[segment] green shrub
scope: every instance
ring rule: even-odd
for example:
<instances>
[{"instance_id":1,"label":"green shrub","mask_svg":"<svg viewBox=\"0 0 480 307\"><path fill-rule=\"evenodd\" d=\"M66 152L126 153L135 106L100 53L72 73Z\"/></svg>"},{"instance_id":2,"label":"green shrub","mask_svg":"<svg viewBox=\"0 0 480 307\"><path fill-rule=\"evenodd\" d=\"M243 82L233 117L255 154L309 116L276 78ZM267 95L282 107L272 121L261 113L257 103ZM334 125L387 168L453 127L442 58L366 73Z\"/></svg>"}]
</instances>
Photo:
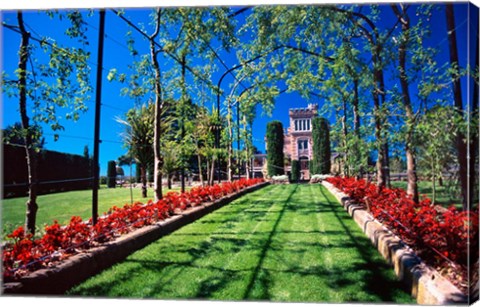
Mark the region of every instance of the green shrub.
<instances>
[{"instance_id":1,"label":"green shrub","mask_svg":"<svg viewBox=\"0 0 480 307\"><path fill-rule=\"evenodd\" d=\"M284 143L283 124L279 121L272 121L267 124L267 130L266 134L267 142L267 172L270 177L284 174L284 153L283 151Z\"/></svg>"},{"instance_id":2,"label":"green shrub","mask_svg":"<svg viewBox=\"0 0 480 307\"><path fill-rule=\"evenodd\" d=\"M291 163L291 181L294 182L298 182L300 179L300 162L297 160L292 160Z\"/></svg>"},{"instance_id":3,"label":"green shrub","mask_svg":"<svg viewBox=\"0 0 480 307\"><path fill-rule=\"evenodd\" d=\"M312 134L313 144L312 148L313 152L313 156L312 160L310 164L310 174L329 174L331 170L331 160L330 139L330 135L328 122L325 118L317 117L312 120Z\"/></svg>"},{"instance_id":4,"label":"green shrub","mask_svg":"<svg viewBox=\"0 0 480 307\"><path fill-rule=\"evenodd\" d=\"M112 160L113 161L108 161L107 176L107 187L110 188L115 188L116 186L116 162Z\"/></svg>"}]
</instances>

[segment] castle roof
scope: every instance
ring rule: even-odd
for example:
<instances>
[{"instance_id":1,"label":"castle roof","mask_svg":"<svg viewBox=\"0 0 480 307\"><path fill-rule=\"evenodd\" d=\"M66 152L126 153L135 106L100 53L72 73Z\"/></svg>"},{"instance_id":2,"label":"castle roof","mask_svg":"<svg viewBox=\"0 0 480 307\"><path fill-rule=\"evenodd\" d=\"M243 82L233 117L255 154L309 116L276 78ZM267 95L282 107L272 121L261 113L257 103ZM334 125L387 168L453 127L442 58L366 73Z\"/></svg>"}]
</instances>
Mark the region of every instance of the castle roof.
<instances>
[{"instance_id":1,"label":"castle roof","mask_svg":"<svg viewBox=\"0 0 480 307\"><path fill-rule=\"evenodd\" d=\"M292 116L302 116L307 115L305 116L311 115L318 112L318 104L307 104L309 105L305 108L290 108L289 110L289 114Z\"/></svg>"}]
</instances>

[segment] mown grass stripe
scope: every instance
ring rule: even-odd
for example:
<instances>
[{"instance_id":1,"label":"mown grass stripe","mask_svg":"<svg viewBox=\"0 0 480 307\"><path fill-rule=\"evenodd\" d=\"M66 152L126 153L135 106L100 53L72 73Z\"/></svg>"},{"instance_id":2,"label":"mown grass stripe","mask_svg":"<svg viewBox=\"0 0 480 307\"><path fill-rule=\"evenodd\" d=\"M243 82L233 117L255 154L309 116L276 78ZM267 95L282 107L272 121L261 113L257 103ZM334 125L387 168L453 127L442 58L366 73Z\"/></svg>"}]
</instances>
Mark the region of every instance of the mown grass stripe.
<instances>
[{"instance_id":1,"label":"mown grass stripe","mask_svg":"<svg viewBox=\"0 0 480 307\"><path fill-rule=\"evenodd\" d=\"M123 262L71 290L68 294L88 296L177 299L204 298L214 300L259 300L293 302L413 302L408 294L397 288L392 270L376 258L375 252L368 241L344 212L342 207L337 203L318 185L272 185L247 195L155 242L149 246L133 254Z\"/></svg>"}]
</instances>

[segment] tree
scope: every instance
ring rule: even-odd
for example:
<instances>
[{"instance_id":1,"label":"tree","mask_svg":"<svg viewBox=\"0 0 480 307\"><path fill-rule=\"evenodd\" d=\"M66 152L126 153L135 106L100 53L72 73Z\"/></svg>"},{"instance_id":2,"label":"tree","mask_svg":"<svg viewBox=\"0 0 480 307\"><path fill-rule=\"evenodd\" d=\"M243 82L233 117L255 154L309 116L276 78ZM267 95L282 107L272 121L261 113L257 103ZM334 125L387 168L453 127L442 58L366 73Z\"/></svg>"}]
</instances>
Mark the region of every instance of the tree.
<instances>
[{"instance_id":1,"label":"tree","mask_svg":"<svg viewBox=\"0 0 480 307\"><path fill-rule=\"evenodd\" d=\"M215 140L214 130L213 128L216 124L216 110L209 111L206 107L198 107L194 119L185 123L186 134L189 139L189 143L193 144L194 148L193 152L197 157L198 171L201 184L204 185L204 170L203 165L205 161L208 165L206 168L207 181L210 185L210 159L214 156L210 154L210 149L213 149Z\"/></svg>"},{"instance_id":2,"label":"tree","mask_svg":"<svg viewBox=\"0 0 480 307\"><path fill-rule=\"evenodd\" d=\"M167 141L163 147L163 156L164 160L163 167L163 172L167 177L167 185L168 189L172 189L172 177L175 171L181 168L180 153L181 149L180 148L180 144L174 141Z\"/></svg>"},{"instance_id":3,"label":"tree","mask_svg":"<svg viewBox=\"0 0 480 307\"><path fill-rule=\"evenodd\" d=\"M183 104L189 100L188 90L194 90L193 86L186 86L186 72L190 72L195 82L200 81L212 88L211 81L206 78L210 73L210 68L207 73L202 73L200 69L193 69L189 64L189 56L195 55L201 59L212 58L216 51L209 44L214 40L220 42L224 48L234 41L232 22L229 17L230 9L221 7L215 8L192 8L188 7L171 9L156 8L151 16L153 28L150 34L135 25L130 21L118 14L147 40L150 52L141 57L140 65L134 67L136 71L130 78L135 86L125 89L134 97L151 96L155 106L154 139L154 191L156 200L162 199L162 172L163 162L162 149L166 134L162 127L162 118L168 109L173 110L170 99L180 90L181 102L181 112L177 116L181 139L185 138L185 116ZM160 66L161 60L160 56L167 60L173 60L175 64L180 64L180 78L175 78L178 76L177 65ZM137 56L137 51L132 48L132 55ZM118 79L125 80L124 75ZM114 77L114 71L110 77ZM187 156L182 158L187 160Z\"/></svg>"},{"instance_id":4,"label":"tree","mask_svg":"<svg viewBox=\"0 0 480 307\"><path fill-rule=\"evenodd\" d=\"M373 115L375 130L376 151L378 155L377 164L377 184L381 187L389 185L388 153L386 89L385 90L384 71L387 57L384 46L389 38L377 25L378 15L378 8L372 5L368 12L361 11L363 7L351 6L297 6L293 7L283 6L265 6L256 8L248 21L250 25L254 25L257 31L251 35L256 38L251 48L246 48L248 54L261 54L262 60L269 61L269 67L260 73L265 76L273 70L274 74L279 74L287 85L289 91L296 90L306 97L319 88L319 84L333 78L332 71L335 67L341 67L343 71L347 71L353 85L350 91L354 93L352 100L354 107L355 134L360 131L358 90L359 81L367 80L369 91L373 99ZM371 56L370 64L366 64L367 60L358 61L360 53L353 57L356 61L350 62L347 56L337 61L340 50L349 51L348 45L359 38L363 38L359 46L364 48ZM355 62L363 62L362 69L358 68ZM364 67L368 69L368 73L363 73ZM356 158L362 155L354 152ZM358 144L363 143L358 140Z\"/></svg>"},{"instance_id":5,"label":"tree","mask_svg":"<svg viewBox=\"0 0 480 307\"><path fill-rule=\"evenodd\" d=\"M160 32L162 10L157 7L154 18L155 30L148 38L150 49L150 59L154 73L154 91L155 95L154 110L154 140L153 144L154 156L154 188L155 202L163 198L162 189L162 178L163 158L161 148L162 137L164 132L162 128L161 117L167 107L166 102L162 97L161 71L158 59L158 54L163 51L156 45L155 41Z\"/></svg>"},{"instance_id":6,"label":"tree","mask_svg":"<svg viewBox=\"0 0 480 307\"><path fill-rule=\"evenodd\" d=\"M300 179L300 162L297 160L292 160L291 163L291 181L294 182L298 182Z\"/></svg>"},{"instance_id":7,"label":"tree","mask_svg":"<svg viewBox=\"0 0 480 307\"><path fill-rule=\"evenodd\" d=\"M463 110L464 112L462 97L460 77L461 76L458 55L456 33L454 13L454 5L448 2L445 6L447 28L448 42L450 54L450 62L451 68L450 68L453 91L454 102L458 115L462 118L464 117ZM463 209L468 210L470 206L469 195L467 148L466 136L463 131L459 130L456 138L457 158L459 165L459 175L461 187Z\"/></svg>"},{"instance_id":8,"label":"tree","mask_svg":"<svg viewBox=\"0 0 480 307\"><path fill-rule=\"evenodd\" d=\"M454 137L457 132L457 125L453 119L455 116L455 110L451 107L436 106L427 111L418 122L417 129L419 148L420 165L426 176L430 177L432 184L432 203L436 203L436 182L440 180L443 172L453 170L458 162L455 156L455 142Z\"/></svg>"},{"instance_id":9,"label":"tree","mask_svg":"<svg viewBox=\"0 0 480 307\"><path fill-rule=\"evenodd\" d=\"M330 137L330 131L328 123L326 119L321 117L317 117L312 119L312 137L313 143L312 147L313 155L312 160L310 164L310 170L312 175L317 174L329 174L331 171L331 160Z\"/></svg>"},{"instance_id":10,"label":"tree","mask_svg":"<svg viewBox=\"0 0 480 307\"><path fill-rule=\"evenodd\" d=\"M413 201L417 203L419 199L417 180L417 176L416 155L414 147L414 129L417 117L414 112L411 100L409 85L411 79L408 75L407 62L407 55L409 47L411 44L411 35L415 33L411 30L410 19L407 13L409 6L402 4L392 4L391 7L401 24L401 33L398 39L398 59L399 65L398 69L399 73L398 74L401 86L401 101L403 104L405 111L406 119L405 150L407 170L407 194L412 196ZM416 47L419 48L418 44Z\"/></svg>"},{"instance_id":11,"label":"tree","mask_svg":"<svg viewBox=\"0 0 480 307\"><path fill-rule=\"evenodd\" d=\"M209 60L213 65L213 59L218 55L210 45L213 39L218 39L223 47L228 51L236 41L233 31L233 19L228 18L230 9L222 7L213 7L206 10L202 8L188 7L184 7L173 10L166 11L166 20L168 24L177 26L184 31L179 32L171 38L165 36L164 43L165 46L173 46L171 49L177 58L180 65L180 77L172 81L179 90L180 98L176 106L177 111L176 115L179 129L177 138L180 144L180 157L179 164L181 176L181 191L185 192L185 170L192 153L191 149L193 145L188 142L190 138L186 137L186 122L193 119L192 117L193 106L191 96L189 92L194 89L194 82L188 85L186 72L189 65L189 61L197 57L197 60ZM208 64L203 67L195 67L196 72L202 69L209 70L213 68ZM205 82L196 76L196 81L200 80L203 84ZM170 29L166 29L165 33L171 33ZM203 80L211 73L203 75Z\"/></svg>"},{"instance_id":12,"label":"tree","mask_svg":"<svg viewBox=\"0 0 480 307\"><path fill-rule=\"evenodd\" d=\"M382 35L378 27L374 22L376 7L372 5L373 19L358 11L352 10L348 10L338 7L332 7L333 11L345 15L354 26L356 32L367 41L368 47L371 57L372 64L371 77L372 83L373 111L375 130L376 147L378 156L377 161L377 184L380 189L389 185L389 163L388 142L385 129L387 111L385 110L386 96L384 73L385 58L384 51L385 43L389 35Z\"/></svg>"},{"instance_id":13,"label":"tree","mask_svg":"<svg viewBox=\"0 0 480 307\"><path fill-rule=\"evenodd\" d=\"M115 188L116 186L116 175L117 177L116 168L116 162L112 160L110 161L108 161L107 170L107 187L110 188Z\"/></svg>"},{"instance_id":14,"label":"tree","mask_svg":"<svg viewBox=\"0 0 480 307\"><path fill-rule=\"evenodd\" d=\"M25 146L25 131L22 127L22 125L20 122L16 122L15 124L7 126L2 132L3 143L12 145L17 146ZM43 132L41 126L37 125L35 126L31 126L31 131L32 139L34 142L33 146L38 150L42 150L44 148L45 140L42 136Z\"/></svg>"},{"instance_id":15,"label":"tree","mask_svg":"<svg viewBox=\"0 0 480 307\"><path fill-rule=\"evenodd\" d=\"M123 136L125 146L128 150L127 156L134 158L137 166L140 170L142 186L142 197L147 198L147 170L149 165L153 164L153 142L153 129L154 121L153 104L149 103L139 108L132 108L127 112L125 120L118 118L117 121L123 125L125 130L122 136Z\"/></svg>"},{"instance_id":16,"label":"tree","mask_svg":"<svg viewBox=\"0 0 480 307\"><path fill-rule=\"evenodd\" d=\"M26 203L26 222L25 233L35 234L36 216L38 208L37 199L37 163L38 141L34 127L41 123L49 126L55 132L64 129L60 122L61 117L57 115L57 109L70 107L72 111L66 114L65 119L77 120L82 112L86 111L87 107L85 103L89 98L88 94L91 90L89 79L90 67L86 64L91 54L83 48L60 46L52 37L36 37L26 29L23 12L17 11L17 25L9 25L3 22L3 26L20 34L21 38L19 50L19 57L18 68L15 72L16 79L9 79L7 73L3 74L2 86L8 95L18 97L19 103L19 112L21 119L21 126L26 152L26 160L28 171L29 197ZM65 35L73 39L82 46L88 45L86 34L86 24L83 20L83 15L77 11L68 11L64 13L58 13L46 12L52 19L55 15L66 16L71 24L65 31ZM35 57L37 46L47 55L48 60L45 64L38 61L44 57ZM56 140L59 134L55 133Z\"/></svg>"},{"instance_id":17,"label":"tree","mask_svg":"<svg viewBox=\"0 0 480 307\"><path fill-rule=\"evenodd\" d=\"M268 176L284 175L284 153L283 151L284 143L283 124L279 121L272 121L267 124L266 138L267 146L267 150Z\"/></svg>"},{"instance_id":18,"label":"tree","mask_svg":"<svg viewBox=\"0 0 480 307\"><path fill-rule=\"evenodd\" d=\"M85 144L83 154L84 158L89 159L91 158L89 153L89 149L87 144L86 146Z\"/></svg>"},{"instance_id":19,"label":"tree","mask_svg":"<svg viewBox=\"0 0 480 307\"><path fill-rule=\"evenodd\" d=\"M479 165L479 130L480 126L479 117L480 98L479 89L479 83L480 77L479 72L480 50L480 38L479 34L480 30L477 26L472 32L476 37L476 51L474 55L475 59L475 65L473 71L471 71L470 76L473 82L471 114L470 131L470 175L469 173L470 181L470 189L472 206L479 203L479 182L478 180L479 176L478 167L474 167ZM478 17L478 10L477 15Z\"/></svg>"}]
</instances>

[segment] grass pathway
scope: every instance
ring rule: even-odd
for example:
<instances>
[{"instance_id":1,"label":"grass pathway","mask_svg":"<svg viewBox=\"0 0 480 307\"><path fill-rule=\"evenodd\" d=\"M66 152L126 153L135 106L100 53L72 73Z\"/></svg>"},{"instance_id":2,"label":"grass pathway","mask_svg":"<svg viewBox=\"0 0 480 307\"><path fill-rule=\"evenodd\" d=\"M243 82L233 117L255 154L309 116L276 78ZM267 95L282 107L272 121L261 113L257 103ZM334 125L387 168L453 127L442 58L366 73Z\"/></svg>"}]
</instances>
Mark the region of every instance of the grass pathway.
<instances>
[{"instance_id":1,"label":"grass pathway","mask_svg":"<svg viewBox=\"0 0 480 307\"><path fill-rule=\"evenodd\" d=\"M381 257L351 218L326 190L321 185L272 185L245 196L131 255L127 259L71 290L68 294L73 296L175 299L205 298L215 300L261 300L291 302L380 302L415 303L396 280L392 270Z\"/></svg>"}]
</instances>

